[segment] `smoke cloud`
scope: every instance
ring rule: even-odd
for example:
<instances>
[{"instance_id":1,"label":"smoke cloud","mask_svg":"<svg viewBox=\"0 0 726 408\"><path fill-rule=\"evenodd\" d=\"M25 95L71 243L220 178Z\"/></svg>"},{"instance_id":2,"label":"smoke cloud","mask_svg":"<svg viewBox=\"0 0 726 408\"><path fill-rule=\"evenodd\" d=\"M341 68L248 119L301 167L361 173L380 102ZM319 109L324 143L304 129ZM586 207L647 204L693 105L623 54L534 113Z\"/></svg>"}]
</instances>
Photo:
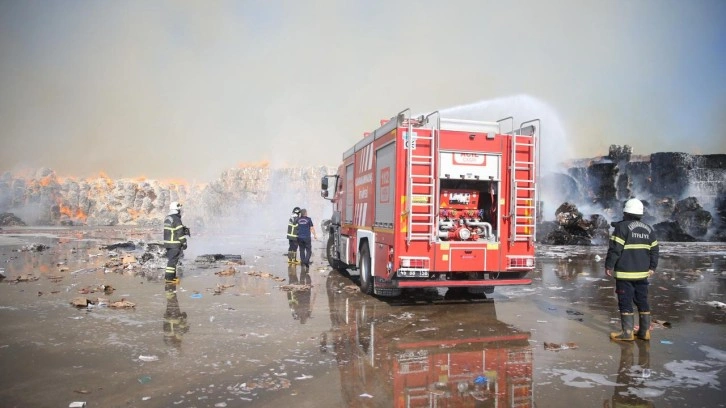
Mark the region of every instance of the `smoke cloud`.
<instances>
[{"instance_id":1,"label":"smoke cloud","mask_svg":"<svg viewBox=\"0 0 726 408\"><path fill-rule=\"evenodd\" d=\"M492 101L521 102L520 94L541 102L532 107L531 117L556 117L565 142L543 139L543 144L558 143L551 159L603 155L610 144L631 144L635 155L667 150L694 153L724 152L723 114L726 110L726 82L723 77L726 55L726 3L717 0L677 1L548 2L420 1L413 8L406 2L320 0L313 2L196 2L168 1L0 2L0 171L50 167L60 175L91 176L103 171L113 178L145 176L156 179L181 178L205 183L240 163L270 162L270 167L336 165L344 151L384 119L408 107L421 112ZM553 129L553 123L542 121L543 130Z\"/></svg>"}]
</instances>

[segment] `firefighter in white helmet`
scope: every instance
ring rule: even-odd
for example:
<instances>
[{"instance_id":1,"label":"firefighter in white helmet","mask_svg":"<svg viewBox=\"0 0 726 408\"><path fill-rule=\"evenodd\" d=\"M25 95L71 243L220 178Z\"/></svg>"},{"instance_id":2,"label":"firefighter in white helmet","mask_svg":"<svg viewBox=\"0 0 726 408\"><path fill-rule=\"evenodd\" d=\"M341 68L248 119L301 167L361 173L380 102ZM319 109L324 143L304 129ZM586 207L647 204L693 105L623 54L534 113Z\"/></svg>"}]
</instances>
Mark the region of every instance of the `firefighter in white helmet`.
<instances>
[{"instance_id":1,"label":"firefighter in white helmet","mask_svg":"<svg viewBox=\"0 0 726 408\"><path fill-rule=\"evenodd\" d=\"M183 256L183 252L187 247L187 239L190 235L190 229L183 225L181 218L182 204L175 201L170 204L168 215L164 218L164 245L166 249L167 265L165 271L165 283L179 283L179 278L177 272L177 266L181 257Z\"/></svg>"},{"instance_id":2,"label":"firefighter in white helmet","mask_svg":"<svg viewBox=\"0 0 726 408\"><path fill-rule=\"evenodd\" d=\"M621 341L633 341L636 337L643 340L650 340L651 312L648 301L648 279L654 272L658 265L659 253L659 248L654 229L649 225L640 221L644 211L642 202L634 198L626 202L623 210L624 214L622 221L612 223L614 230L610 238L609 246L605 262L605 270L607 275L615 278L618 301L618 306L621 317L622 330L610 334L611 339ZM633 303L637 306L639 314L639 331L634 334L634 312Z\"/></svg>"}]
</instances>

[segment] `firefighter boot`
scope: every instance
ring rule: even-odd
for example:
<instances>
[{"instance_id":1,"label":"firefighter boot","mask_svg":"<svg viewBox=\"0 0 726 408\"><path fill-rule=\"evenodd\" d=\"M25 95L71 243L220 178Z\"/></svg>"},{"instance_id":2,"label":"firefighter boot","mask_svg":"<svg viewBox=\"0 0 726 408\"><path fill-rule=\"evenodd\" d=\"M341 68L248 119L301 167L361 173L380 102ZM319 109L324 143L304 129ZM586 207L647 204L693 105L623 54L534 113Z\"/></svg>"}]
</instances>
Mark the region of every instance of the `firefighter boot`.
<instances>
[{"instance_id":1,"label":"firefighter boot","mask_svg":"<svg viewBox=\"0 0 726 408\"><path fill-rule=\"evenodd\" d=\"M164 280L165 278L165 283L174 284L178 284L179 280L177 276L176 271L174 267L167 267L165 273Z\"/></svg>"},{"instance_id":2,"label":"firefighter boot","mask_svg":"<svg viewBox=\"0 0 726 408\"><path fill-rule=\"evenodd\" d=\"M294 262L294 256L295 252L293 251L288 251L288 264L293 264Z\"/></svg>"},{"instance_id":3,"label":"firefighter boot","mask_svg":"<svg viewBox=\"0 0 726 408\"><path fill-rule=\"evenodd\" d=\"M618 332L612 332L610 335L610 339L618 341L634 341L635 339L633 331L634 331L634 313L621 313L621 317L622 331Z\"/></svg>"},{"instance_id":4,"label":"firefighter boot","mask_svg":"<svg viewBox=\"0 0 726 408\"><path fill-rule=\"evenodd\" d=\"M639 315L639 329L636 334L637 338L643 340L650 341L650 334L651 316L650 312L640 312Z\"/></svg>"},{"instance_id":5,"label":"firefighter boot","mask_svg":"<svg viewBox=\"0 0 726 408\"><path fill-rule=\"evenodd\" d=\"M296 265L299 265L301 263L297 258L297 251L294 251L292 254L292 259L293 259L292 263Z\"/></svg>"}]
</instances>

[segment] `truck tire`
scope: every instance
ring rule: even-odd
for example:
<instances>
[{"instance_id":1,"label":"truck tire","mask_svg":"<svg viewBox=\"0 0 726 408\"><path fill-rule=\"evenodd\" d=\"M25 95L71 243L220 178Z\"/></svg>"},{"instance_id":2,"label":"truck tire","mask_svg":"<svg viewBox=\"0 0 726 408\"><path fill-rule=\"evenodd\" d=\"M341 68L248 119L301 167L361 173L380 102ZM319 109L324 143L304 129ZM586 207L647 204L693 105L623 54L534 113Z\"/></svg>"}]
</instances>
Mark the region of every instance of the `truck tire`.
<instances>
[{"instance_id":1,"label":"truck tire","mask_svg":"<svg viewBox=\"0 0 726 408\"><path fill-rule=\"evenodd\" d=\"M492 294L494 291L495 286L485 286L481 287L468 287L468 293L471 294L479 295Z\"/></svg>"},{"instance_id":2,"label":"truck tire","mask_svg":"<svg viewBox=\"0 0 726 408\"><path fill-rule=\"evenodd\" d=\"M334 238L332 234L330 234L328 239L326 247L326 256L330 267L336 270L341 270L345 269L344 263L339 260L335 259L336 253L334 243Z\"/></svg>"},{"instance_id":3,"label":"truck tire","mask_svg":"<svg viewBox=\"0 0 726 408\"><path fill-rule=\"evenodd\" d=\"M373 279L371 272L371 260L369 247L367 242L364 242L361 246L359 253L359 263L358 267L360 275L360 286L361 292L371 296L374 292L374 288Z\"/></svg>"}]
</instances>

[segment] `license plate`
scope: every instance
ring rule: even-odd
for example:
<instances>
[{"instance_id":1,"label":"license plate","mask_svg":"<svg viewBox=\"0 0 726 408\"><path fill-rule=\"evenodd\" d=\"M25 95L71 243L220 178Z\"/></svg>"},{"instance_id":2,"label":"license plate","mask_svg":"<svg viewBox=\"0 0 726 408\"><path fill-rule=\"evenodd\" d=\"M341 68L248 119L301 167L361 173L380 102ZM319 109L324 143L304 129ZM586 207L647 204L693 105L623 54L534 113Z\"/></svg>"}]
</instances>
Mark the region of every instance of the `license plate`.
<instances>
[{"instance_id":1,"label":"license plate","mask_svg":"<svg viewBox=\"0 0 726 408\"><path fill-rule=\"evenodd\" d=\"M429 272L427 271L398 271L397 274L398 277L415 278L428 278L429 276Z\"/></svg>"}]
</instances>

